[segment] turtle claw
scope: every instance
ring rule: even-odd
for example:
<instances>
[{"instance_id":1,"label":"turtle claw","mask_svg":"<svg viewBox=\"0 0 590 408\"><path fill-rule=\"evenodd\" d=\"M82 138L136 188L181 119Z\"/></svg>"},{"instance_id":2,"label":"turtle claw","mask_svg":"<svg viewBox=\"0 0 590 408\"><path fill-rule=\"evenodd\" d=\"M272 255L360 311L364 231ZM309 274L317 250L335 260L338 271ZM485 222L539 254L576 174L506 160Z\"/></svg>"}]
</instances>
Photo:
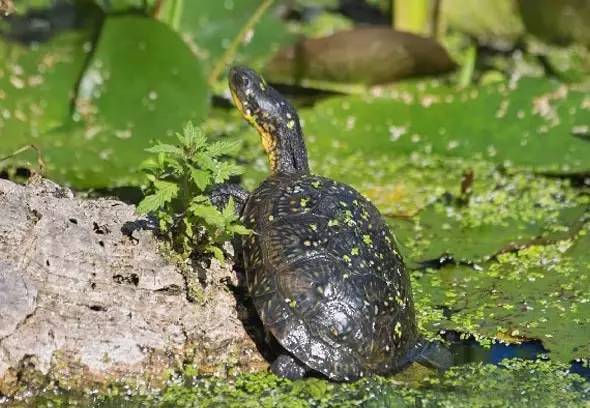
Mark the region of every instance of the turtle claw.
<instances>
[{"instance_id":1,"label":"turtle claw","mask_svg":"<svg viewBox=\"0 0 590 408\"><path fill-rule=\"evenodd\" d=\"M304 365L293 357L287 354L280 354L274 361L271 365L270 369L275 375L293 380L300 379L304 377L308 370Z\"/></svg>"},{"instance_id":2,"label":"turtle claw","mask_svg":"<svg viewBox=\"0 0 590 408\"><path fill-rule=\"evenodd\" d=\"M426 341L420 345L420 349L415 359L415 361L424 366L441 371L445 371L453 365L453 357L450 351L439 341L428 342Z\"/></svg>"},{"instance_id":3,"label":"turtle claw","mask_svg":"<svg viewBox=\"0 0 590 408\"><path fill-rule=\"evenodd\" d=\"M236 214L240 215L245 204L249 196L249 193L239 185L226 183L215 186L209 194L209 198L212 204L220 210L222 210L233 197L236 210Z\"/></svg>"}]
</instances>

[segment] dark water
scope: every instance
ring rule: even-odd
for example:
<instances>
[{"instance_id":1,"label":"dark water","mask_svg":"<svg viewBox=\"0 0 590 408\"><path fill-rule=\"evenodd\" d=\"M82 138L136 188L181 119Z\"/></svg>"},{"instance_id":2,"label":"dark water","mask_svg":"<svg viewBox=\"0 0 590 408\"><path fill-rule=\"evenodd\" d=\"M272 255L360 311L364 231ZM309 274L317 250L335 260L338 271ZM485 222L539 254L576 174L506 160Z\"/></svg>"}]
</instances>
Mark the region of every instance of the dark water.
<instances>
[{"instance_id":1,"label":"dark water","mask_svg":"<svg viewBox=\"0 0 590 408\"><path fill-rule=\"evenodd\" d=\"M471 338L466 340L456 341L451 344L450 348L455 360L455 364L457 365L475 362L480 362L498 365L502 360L516 358L527 360L543 359L550 358L550 352L544 348L540 341L534 341L524 342L520 344L510 344L494 343L490 348L486 348L479 344L475 339ZM570 371L581 376L590 382L590 367L584 367L581 362L575 361L571 363Z\"/></svg>"}]
</instances>

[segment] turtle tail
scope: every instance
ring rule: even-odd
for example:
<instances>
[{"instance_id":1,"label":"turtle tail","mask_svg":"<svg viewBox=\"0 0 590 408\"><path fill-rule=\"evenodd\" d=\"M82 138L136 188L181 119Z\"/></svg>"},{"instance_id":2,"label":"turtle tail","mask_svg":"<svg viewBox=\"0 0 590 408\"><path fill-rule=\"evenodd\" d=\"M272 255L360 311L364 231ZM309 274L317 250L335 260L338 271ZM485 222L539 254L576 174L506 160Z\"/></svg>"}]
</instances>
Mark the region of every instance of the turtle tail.
<instances>
[{"instance_id":1,"label":"turtle tail","mask_svg":"<svg viewBox=\"0 0 590 408\"><path fill-rule=\"evenodd\" d=\"M453 357L448 348L439 341L430 341L422 339L416 344L416 353L413 360L418 363L429 368L436 369L440 371L445 371L453 365Z\"/></svg>"}]
</instances>

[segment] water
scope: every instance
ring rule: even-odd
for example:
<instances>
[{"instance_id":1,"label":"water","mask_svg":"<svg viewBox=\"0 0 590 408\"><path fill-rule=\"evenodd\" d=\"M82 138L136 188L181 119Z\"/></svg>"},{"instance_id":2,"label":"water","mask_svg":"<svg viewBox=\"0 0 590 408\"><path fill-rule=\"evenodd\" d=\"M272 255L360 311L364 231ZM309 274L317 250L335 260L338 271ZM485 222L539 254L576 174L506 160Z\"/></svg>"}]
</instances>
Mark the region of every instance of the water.
<instances>
[{"instance_id":1,"label":"water","mask_svg":"<svg viewBox=\"0 0 590 408\"><path fill-rule=\"evenodd\" d=\"M527 360L546 359L550 357L550 352L544 348L540 341L529 341L518 344L513 344L495 343L489 348L485 348L474 339L471 338L466 340L459 340L452 343L450 348L455 360L456 365L479 362L497 365L503 360L517 358ZM590 382L590 367L584 367L582 363L578 361L571 362L570 371L581 376Z\"/></svg>"}]
</instances>

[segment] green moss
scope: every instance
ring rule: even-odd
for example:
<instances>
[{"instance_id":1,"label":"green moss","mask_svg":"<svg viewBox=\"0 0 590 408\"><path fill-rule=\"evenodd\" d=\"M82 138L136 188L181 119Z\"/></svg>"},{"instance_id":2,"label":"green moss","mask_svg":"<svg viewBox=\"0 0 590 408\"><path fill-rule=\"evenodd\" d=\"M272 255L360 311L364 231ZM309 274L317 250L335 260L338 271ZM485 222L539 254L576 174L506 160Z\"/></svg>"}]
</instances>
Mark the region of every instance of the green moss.
<instances>
[{"instance_id":1,"label":"green moss","mask_svg":"<svg viewBox=\"0 0 590 408\"><path fill-rule=\"evenodd\" d=\"M568 373L565 366L548 362L512 360L499 366L475 364L454 367L441 376L432 374L415 378L406 373L389 378L379 377L368 378L352 383L335 383L316 378L294 381L279 378L267 373L245 374L228 380L182 376L172 380L164 390L138 395L126 388L112 388L109 393L89 396L61 392L49 394L26 402L41 407L84 406L107 407L134 407L147 406L170 407L217 407L222 406L261 407L462 407L548 406L575 407L590 406L590 390L582 378Z\"/></svg>"}]
</instances>

